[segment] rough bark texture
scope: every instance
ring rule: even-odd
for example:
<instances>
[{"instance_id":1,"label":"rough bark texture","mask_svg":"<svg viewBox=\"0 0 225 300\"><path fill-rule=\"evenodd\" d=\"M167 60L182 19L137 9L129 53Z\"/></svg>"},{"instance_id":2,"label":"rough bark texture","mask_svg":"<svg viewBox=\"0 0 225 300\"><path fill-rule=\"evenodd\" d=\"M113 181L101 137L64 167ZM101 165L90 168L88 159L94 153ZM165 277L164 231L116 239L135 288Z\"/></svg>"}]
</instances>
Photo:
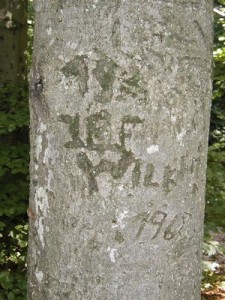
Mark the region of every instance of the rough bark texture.
<instances>
[{"instance_id":1,"label":"rough bark texture","mask_svg":"<svg viewBox=\"0 0 225 300\"><path fill-rule=\"evenodd\" d=\"M119 0L103 1L97 0L59 1L36 0L36 28L33 70L31 76L31 162L30 229L29 258L29 299L40 300L73 299L164 300L200 300L201 246L203 227L204 194L208 130L211 92L212 21L212 0Z\"/></svg>"},{"instance_id":2,"label":"rough bark texture","mask_svg":"<svg viewBox=\"0 0 225 300\"><path fill-rule=\"evenodd\" d=\"M3 85L7 83L15 84L20 82L27 78L27 74L26 61L26 57L25 53L27 45L27 0L1 0L0 3L0 55L1 59L0 72L0 85Z\"/></svg>"}]
</instances>

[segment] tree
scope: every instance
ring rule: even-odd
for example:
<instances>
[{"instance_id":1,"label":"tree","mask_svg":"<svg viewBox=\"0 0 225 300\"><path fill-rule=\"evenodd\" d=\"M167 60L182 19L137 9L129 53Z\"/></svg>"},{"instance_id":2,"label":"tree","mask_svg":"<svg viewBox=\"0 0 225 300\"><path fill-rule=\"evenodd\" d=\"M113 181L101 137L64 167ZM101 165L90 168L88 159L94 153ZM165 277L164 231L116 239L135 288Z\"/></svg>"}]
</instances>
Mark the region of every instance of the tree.
<instances>
[{"instance_id":1,"label":"tree","mask_svg":"<svg viewBox=\"0 0 225 300\"><path fill-rule=\"evenodd\" d=\"M18 84L22 80L26 79L27 74L26 61L27 33L27 10L28 0L2 0L0 4L0 42L1 56L0 79L0 85L8 83L13 84Z\"/></svg>"},{"instance_id":2,"label":"tree","mask_svg":"<svg viewBox=\"0 0 225 300\"><path fill-rule=\"evenodd\" d=\"M212 33L212 1L145 1L56 1L36 0L36 29L30 99L31 119L31 185L29 213L30 219L29 258L29 299L175 299L195 300L200 298L201 258L201 247L203 230L204 193L211 90Z\"/></svg>"}]
</instances>

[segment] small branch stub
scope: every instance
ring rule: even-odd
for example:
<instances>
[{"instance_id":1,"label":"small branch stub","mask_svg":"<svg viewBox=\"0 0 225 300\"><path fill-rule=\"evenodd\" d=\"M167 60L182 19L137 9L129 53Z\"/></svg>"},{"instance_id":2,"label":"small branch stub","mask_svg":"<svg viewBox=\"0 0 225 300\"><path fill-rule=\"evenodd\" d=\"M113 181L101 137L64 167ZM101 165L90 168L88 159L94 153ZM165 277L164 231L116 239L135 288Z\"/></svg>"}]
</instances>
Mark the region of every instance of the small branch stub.
<instances>
[{"instance_id":1,"label":"small branch stub","mask_svg":"<svg viewBox=\"0 0 225 300\"><path fill-rule=\"evenodd\" d=\"M30 219L31 219L35 220L37 216L34 212L29 206L27 210L27 214L29 218Z\"/></svg>"}]
</instances>

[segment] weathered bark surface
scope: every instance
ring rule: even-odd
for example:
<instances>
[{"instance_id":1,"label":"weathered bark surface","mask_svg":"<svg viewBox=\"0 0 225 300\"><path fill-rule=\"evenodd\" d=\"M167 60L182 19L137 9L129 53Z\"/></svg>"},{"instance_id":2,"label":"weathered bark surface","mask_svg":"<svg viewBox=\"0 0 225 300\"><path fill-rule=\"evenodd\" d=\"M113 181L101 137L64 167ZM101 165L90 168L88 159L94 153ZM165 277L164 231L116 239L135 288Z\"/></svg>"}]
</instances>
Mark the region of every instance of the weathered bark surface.
<instances>
[{"instance_id":1,"label":"weathered bark surface","mask_svg":"<svg viewBox=\"0 0 225 300\"><path fill-rule=\"evenodd\" d=\"M30 221L29 266L29 299L40 300L71 299L166 300L200 300L201 246L203 227L204 193L208 130L211 92L212 1L204 0L185 1L177 0L120 0L102 1L98 0L60 1L36 0L36 28L33 70L31 80L31 185L30 208L34 213Z\"/></svg>"},{"instance_id":2,"label":"weathered bark surface","mask_svg":"<svg viewBox=\"0 0 225 300\"><path fill-rule=\"evenodd\" d=\"M27 45L27 0L1 0L0 3L0 55L1 59L0 70L0 85L3 85L7 83L15 84L20 82L26 79L27 74L26 63L26 55L25 53Z\"/></svg>"}]
</instances>

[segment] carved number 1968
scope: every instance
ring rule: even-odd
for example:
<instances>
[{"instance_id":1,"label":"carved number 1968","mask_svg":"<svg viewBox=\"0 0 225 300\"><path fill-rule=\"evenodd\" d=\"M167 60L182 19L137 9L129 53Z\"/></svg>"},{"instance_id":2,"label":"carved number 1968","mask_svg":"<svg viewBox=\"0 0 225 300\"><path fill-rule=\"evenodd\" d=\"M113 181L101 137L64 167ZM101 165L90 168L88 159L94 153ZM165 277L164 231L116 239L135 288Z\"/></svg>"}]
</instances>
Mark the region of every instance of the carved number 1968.
<instances>
[{"instance_id":1,"label":"carved number 1968","mask_svg":"<svg viewBox=\"0 0 225 300\"><path fill-rule=\"evenodd\" d=\"M137 240L140 238L147 223L151 224L152 225L157 226L155 231L152 237L151 238L152 240L156 238L160 233L162 230L163 225L166 223L167 217L167 213L159 210L151 214L150 212L139 213L141 214L135 216L134 219L141 219L141 224L138 229L135 238ZM165 240L169 240L173 239L176 235L180 235L182 230L187 223L191 218L191 214L186 212L182 213L180 213L175 215L163 231L163 237Z\"/></svg>"}]
</instances>

